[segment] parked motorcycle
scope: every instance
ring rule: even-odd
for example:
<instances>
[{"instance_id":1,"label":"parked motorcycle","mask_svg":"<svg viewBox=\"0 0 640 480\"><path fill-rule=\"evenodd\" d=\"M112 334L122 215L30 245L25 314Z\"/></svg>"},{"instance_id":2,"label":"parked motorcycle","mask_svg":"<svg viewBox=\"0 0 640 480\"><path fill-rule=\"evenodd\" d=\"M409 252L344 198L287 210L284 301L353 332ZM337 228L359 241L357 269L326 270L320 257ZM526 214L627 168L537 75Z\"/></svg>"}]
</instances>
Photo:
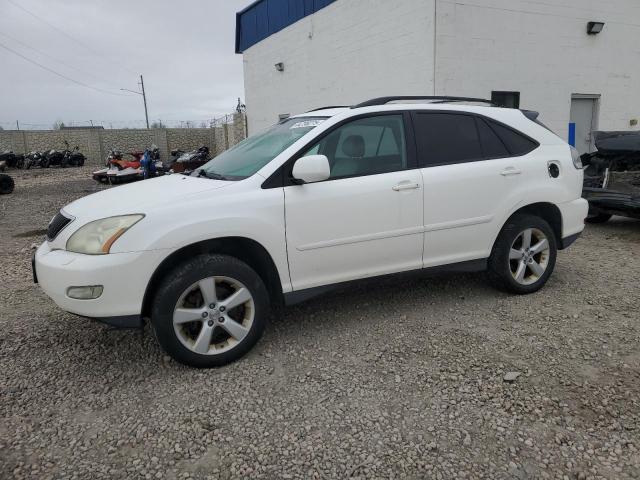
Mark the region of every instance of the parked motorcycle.
<instances>
[{"instance_id":1,"label":"parked motorcycle","mask_svg":"<svg viewBox=\"0 0 640 480\"><path fill-rule=\"evenodd\" d=\"M179 173L186 171L192 171L202 166L210 160L209 147L203 146L198 149L190 152L184 153L180 156L172 166L172 171Z\"/></svg>"},{"instance_id":2,"label":"parked motorcycle","mask_svg":"<svg viewBox=\"0 0 640 480\"><path fill-rule=\"evenodd\" d=\"M43 153L35 151L32 151L25 156L25 169L29 169L33 167L42 167L42 163L44 159Z\"/></svg>"},{"instance_id":3,"label":"parked motorcycle","mask_svg":"<svg viewBox=\"0 0 640 480\"><path fill-rule=\"evenodd\" d=\"M8 168L20 168L20 169L24 167L24 155L19 154L15 154L12 150L6 150L0 154L0 161L4 161Z\"/></svg>"},{"instance_id":4,"label":"parked motorcycle","mask_svg":"<svg viewBox=\"0 0 640 480\"><path fill-rule=\"evenodd\" d=\"M53 149L43 153L44 157L41 163L42 168L48 168L51 166L57 166L66 167L65 152Z\"/></svg>"},{"instance_id":5,"label":"parked motorcycle","mask_svg":"<svg viewBox=\"0 0 640 480\"><path fill-rule=\"evenodd\" d=\"M63 162L61 162L61 167L71 166L75 166L80 167L84 165L86 157L79 151L79 147L75 145L74 149L70 149L67 141L65 139L65 144L67 148L64 152L65 157Z\"/></svg>"}]
</instances>

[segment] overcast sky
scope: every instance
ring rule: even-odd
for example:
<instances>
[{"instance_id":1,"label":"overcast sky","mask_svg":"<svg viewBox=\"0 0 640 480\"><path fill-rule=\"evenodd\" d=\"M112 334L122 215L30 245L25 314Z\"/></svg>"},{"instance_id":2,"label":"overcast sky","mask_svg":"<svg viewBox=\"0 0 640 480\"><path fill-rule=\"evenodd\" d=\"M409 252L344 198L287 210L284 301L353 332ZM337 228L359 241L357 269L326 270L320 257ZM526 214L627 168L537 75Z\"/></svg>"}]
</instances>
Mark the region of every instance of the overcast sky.
<instances>
[{"instance_id":1,"label":"overcast sky","mask_svg":"<svg viewBox=\"0 0 640 480\"><path fill-rule=\"evenodd\" d=\"M242 56L235 54L235 13L250 4L252 0L0 0L0 125L6 129L14 127L17 119L24 128L48 128L56 121L87 123L90 119L107 127L142 127L144 119L142 97L121 92L119 88L138 89L138 75L143 74L148 100L150 122L160 119L169 125L188 120L198 122L233 111L240 96L244 99ZM81 86L29 62L6 48L67 77L101 91Z\"/></svg>"}]
</instances>

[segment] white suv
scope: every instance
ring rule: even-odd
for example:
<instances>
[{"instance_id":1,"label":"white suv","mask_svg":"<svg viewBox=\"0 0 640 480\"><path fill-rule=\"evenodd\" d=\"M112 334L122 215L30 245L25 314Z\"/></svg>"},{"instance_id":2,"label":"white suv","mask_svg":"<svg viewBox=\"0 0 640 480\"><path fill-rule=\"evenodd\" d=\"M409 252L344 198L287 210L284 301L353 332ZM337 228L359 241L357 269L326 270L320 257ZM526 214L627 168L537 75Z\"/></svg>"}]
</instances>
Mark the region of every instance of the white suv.
<instances>
[{"instance_id":1,"label":"white suv","mask_svg":"<svg viewBox=\"0 0 640 480\"><path fill-rule=\"evenodd\" d=\"M232 148L189 175L173 175L96 193L65 206L49 225L48 237L34 255L34 275L46 293L66 311L122 327L142 326L143 319L150 319L160 344L176 360L195 367L221 366L239 358L252 348L263 332L272 307L301 300L331 285L388 274L443 266L457 270L486 270L499 286L518 295L535 292L545 284L554 269L557 251L569 246L583 230L588 207L582 196L583 173L579 158L569 145L536 121L532 112L478 105L478 100L449 97L386 97L352 107L331 107L292 117Z\"/></svg>"}]
</instances>

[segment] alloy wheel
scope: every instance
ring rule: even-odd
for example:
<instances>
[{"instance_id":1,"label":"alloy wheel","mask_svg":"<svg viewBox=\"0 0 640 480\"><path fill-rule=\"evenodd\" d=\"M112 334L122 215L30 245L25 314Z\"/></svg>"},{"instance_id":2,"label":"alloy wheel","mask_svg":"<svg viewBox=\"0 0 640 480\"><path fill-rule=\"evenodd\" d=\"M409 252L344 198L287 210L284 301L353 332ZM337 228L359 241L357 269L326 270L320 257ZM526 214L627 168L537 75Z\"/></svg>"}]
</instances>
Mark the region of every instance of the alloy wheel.
<instances>
[{"instance_id":1,"label":"alloy wheel","mask_svg":"<svg viewBox=\"0 0 640 480\"><path fill-rule=\"evenodd\" d=\"M250 332L255 317L255 305L253 297L248 288L237 280L227 277L216 276L203 279L192 285L184 291L177 301L173 315L173 323L175 334L182 344L192 352L202 355L216 355L229 351L239 344Z\"/></svg>"},{"instance_id":2,"label":"alloy wheel","mask_svg":"<svg viewBox=\"0 0 640 480\"><path fill-rule=\"evenodd\" d=\"M548 266L550 257L550 246L549 241L545 234L540 230L535 228L528 228L520 233L516 238L513 243L510 250L509 259L510 272L516 282L522 285L532 285L542 278Z\"/></svg>"}]
</instances>

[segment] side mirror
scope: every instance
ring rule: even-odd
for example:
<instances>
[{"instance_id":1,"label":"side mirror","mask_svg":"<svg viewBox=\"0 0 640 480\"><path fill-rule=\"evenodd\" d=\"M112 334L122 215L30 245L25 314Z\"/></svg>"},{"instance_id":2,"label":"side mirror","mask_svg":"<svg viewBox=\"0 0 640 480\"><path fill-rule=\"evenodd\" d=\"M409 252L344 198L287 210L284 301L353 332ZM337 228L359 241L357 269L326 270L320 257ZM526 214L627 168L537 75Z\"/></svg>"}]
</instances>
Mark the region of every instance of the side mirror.
<instances>
[{"instance_id":1,"label":"side mirror","mask_svg":"<svg viewBox=\"0 0 640 480\"><path fill-rule=\"evenodd\" d=\"M294 179L298 181L300 184L309 183L314 183L324 181L330 178L330 165L327 157L323 155L312 155L299 158L294 165L292 173Z\"/></svg>"}]
</instances>

